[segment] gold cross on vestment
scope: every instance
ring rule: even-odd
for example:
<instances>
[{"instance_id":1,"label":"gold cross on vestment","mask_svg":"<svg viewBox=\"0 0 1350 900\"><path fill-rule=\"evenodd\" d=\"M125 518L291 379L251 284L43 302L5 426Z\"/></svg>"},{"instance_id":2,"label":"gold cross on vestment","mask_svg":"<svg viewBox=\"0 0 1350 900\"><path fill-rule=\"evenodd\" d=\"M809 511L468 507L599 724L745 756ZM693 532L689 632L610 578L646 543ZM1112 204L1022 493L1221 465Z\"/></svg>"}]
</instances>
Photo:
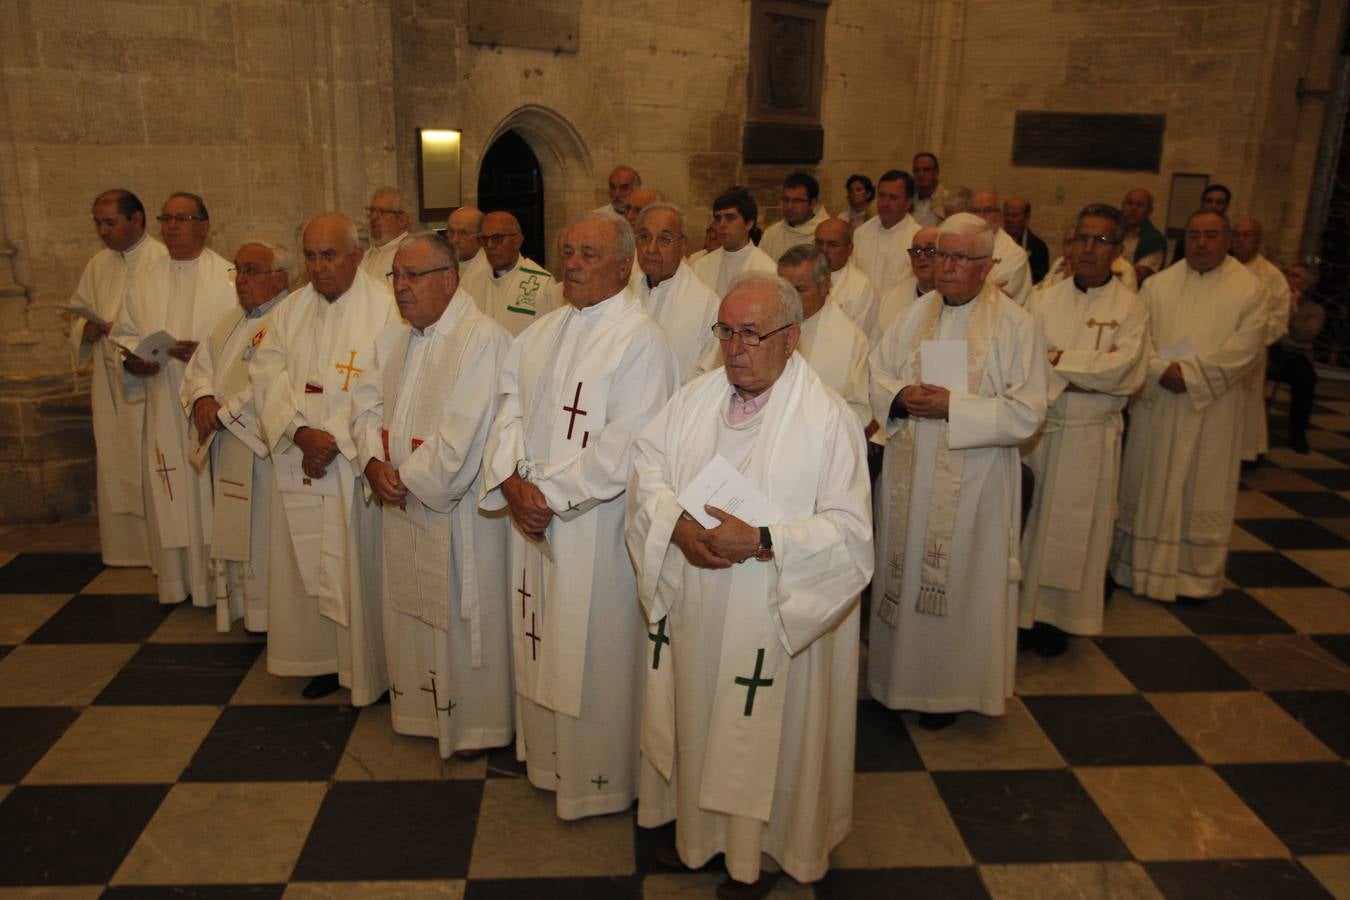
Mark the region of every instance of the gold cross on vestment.
<instances>
[{"instance_id":1,"label":"gold cross on vestment","mask_svg":"<svg viewBox=\"0 0 1350 900\"><path fill-rule=\"evenodd\" d=\"M344 385L342 387L342 391L349 392L349 384L353 374L358 378L363 371L363 369L354 366L354 361L357 354L353 349L350 353L350 358L348 364L336 364L335 367L338 371L345 371Z\"/></svg>"},{"instance_id":2,"label":"gold cross on vestment","mask_svg":"<svg viewBox=\"0 0 1350 900\"><path fill-rule=\"evenodd\" d=\"M1118 328L1120 324L1115 320L1099 322L1090 318L1086 323L1088 327L1097 327L1097 334L1094 349L1100 349L1100 342L1102 338L1103 329L1107 327Z\"/></svg>"}]
</instances>

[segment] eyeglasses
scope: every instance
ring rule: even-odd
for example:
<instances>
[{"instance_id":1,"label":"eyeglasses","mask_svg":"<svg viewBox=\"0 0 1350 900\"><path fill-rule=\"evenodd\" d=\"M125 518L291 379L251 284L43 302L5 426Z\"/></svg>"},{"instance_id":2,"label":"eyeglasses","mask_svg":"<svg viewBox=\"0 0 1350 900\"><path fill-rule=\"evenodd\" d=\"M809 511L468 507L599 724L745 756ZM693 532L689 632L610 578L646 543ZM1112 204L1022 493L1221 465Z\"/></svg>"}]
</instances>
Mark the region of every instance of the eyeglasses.
<instances>
[{"instance_id":1,"label":"eyeglasses","mask_svg":"<svg viewBox=\"0 0 1350 900\"><path fill-rule=\"evenodd\" d=\"M1095 245L1099 247L1109 246L1118 244L1123 242L1112 239L1109 235L1092 235L1079 233L1073 236L1073 242L1083 246Z\"/></svg>"},{"instance_id":2,"label":"eyeglasses","mask_svg":"<svg viewBox=\"0 0 1350 900\"><path fill-rule=\"evenodd\" d=\"M970 212L974 214L983 216L988 214L1001 213L1002 211L1001 207L993 206L988 206L986 207L975 207L970 209Z\"/></svg>"},{"instance_id":3,"label":"eyeglasses","mask_svg":"<svg viewBox=\"0 0 1350 900\"><path fill-rule=\"evenodd\" d=\"M645 245L649 243L654 239L659 246L665 248L669 248L679 241L684 239L684 235L674 235L668 232L663 232L655 234L645 229L637 231L636 238L637 242L641 245Z\"/></svg>"},{"instance_id":4,"label":"eyeglasses","mask_svg":"<svg viewBox=\"0 0 1350 900\"><path fill-rule=\"evenodd\" d=\"M402 214L404 211L400 209L391 209L373 206L369 206L364 209L369 214L377 214L383 216L396 216Z\"/></svg>"},{"instance_id":5,"label":"eyeglasses","mask_svg":"<svg viewBox=\"0 0 1350 900\"><path fill-rule=\"evenodd\" d=\"M789 323L765 334L761 335L751 330L736 330L725 324L719 322L711 325L711 331L718 340L725 343L731 340L733 336L740 336L742 344L747 347L754 347L770 337L790 327L795 323Z\"/></svg>"},{"instance_id":6,"label":"eyeglasses","mask_svg":"<svg viewBox=\"0 0 1350 900\"><path fill-rule=\"evenodd\" d=\"M937 248L932 246L909 247L906 251L911 258L926 258L931 259L937 254Z\"/></svg>"},{"instance_id":7,"label":"eyeglasses","mask_svg":"<svg viewBox=\"0 0 1350 900\"><path fill-rule=\"evenodd\" d=\"M936 250L933 255L938 262L952 261L956 266L961 266L973 261L981 260L990 258L990 255L976 256L971 256L959 253L950 253L940 250Z\"/></svg>"},{"instance_id":8,"label":"eyeglasses","mask_svg":"<svg viewBox=\"0 0 1350 900\"><path fill-rule=\"evenodd\" d=\"M263 270L253 266L237 267L232 266L227 269L230 280L234 281L241 277L249 279L282 271L281 269Z\"/></svg>"},{"instance_id":9,"label":"eyeglasses","mask_svg":"<svg viewBox=\"0 0 1350 900\"><path fill-rule=\"evenodd\" d=\"M447 238L453 237L456 238L479 238L479 232L465 229L447 229L446 234Z\"/></svg>"},{"instance_id":10,"label":"eyeglasses","mask_svg":"<svg viewBox=\"0 0 1350 900\"><path fill-rule=\"evenodd\" d=\"M161 223L166 223L173 222L179 224L185 224L192 221L207 221L206 217L202 216L186 214L162 214L156 216L157 221Z\"/></svg>"},{"instance_id":11,"label":"eyeglasses","mask_svg":"<svg viewBox=\"0 0 1350 900\"><path fill-rule=\"evenodd\" d=\"M449 270L452 266L443 266L420 271L393 269L386 273L386 279L391 285L401 278L410 285L414 285L420 282L422 278L433 273Z\"/></svg>"},{"instance_id":12,"label":"eyeglasses","mask_svg":"<svg viewBox=\"0 0 1350 900\"><path fill-rule=\"evenodd\" d=\"M511 237L518 236L522 233L518 231L516 232L493 234L484 234L480 236L484 245L499 245Z\"/></svg>"}]
</instances>

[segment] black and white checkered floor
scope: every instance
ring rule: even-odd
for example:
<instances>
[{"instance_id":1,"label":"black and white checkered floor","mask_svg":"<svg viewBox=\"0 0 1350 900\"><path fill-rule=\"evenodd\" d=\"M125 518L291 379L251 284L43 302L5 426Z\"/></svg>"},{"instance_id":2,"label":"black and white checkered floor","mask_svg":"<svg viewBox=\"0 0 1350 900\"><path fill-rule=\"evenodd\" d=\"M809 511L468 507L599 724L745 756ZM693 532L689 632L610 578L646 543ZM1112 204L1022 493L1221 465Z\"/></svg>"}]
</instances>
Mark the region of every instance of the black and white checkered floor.
<instances>
[{"instance_id":1,"label":"black and white checkered floor","mask_svg":"<svg viewBox=\"0 0 1350 900\"><path fill-rule=\"evenodd\" d=\"M866 700L860 701L854 829L817 885L780 884L773 897L1023 897L1350 898L1350 595L1350 394L1350 389L1323 386L1306 456L1275 448L1264 465L1244 474L1225 595L1200 607L1168 607L1118 592L1109 604L1105 636L1075 640L1060 659L1020 655L1017 697L1001 720L965 715L946 731L928 732ZM711 896L721 871L675 872L655 862L655 840L624 814L567 825L554 818L551 798L528 785L508 751L471 763L441 762L432 742L393 735L387 704L356 710L343 704L345 692L318 703L301 699L301 682L266 675L261 642L240 632L217 636L209 611L158 606L148 572L101 567L95 525L87 520L55 526L0 529L0 900L11 897L240 897L651 898Z\"/></svg>"}]
</instances>

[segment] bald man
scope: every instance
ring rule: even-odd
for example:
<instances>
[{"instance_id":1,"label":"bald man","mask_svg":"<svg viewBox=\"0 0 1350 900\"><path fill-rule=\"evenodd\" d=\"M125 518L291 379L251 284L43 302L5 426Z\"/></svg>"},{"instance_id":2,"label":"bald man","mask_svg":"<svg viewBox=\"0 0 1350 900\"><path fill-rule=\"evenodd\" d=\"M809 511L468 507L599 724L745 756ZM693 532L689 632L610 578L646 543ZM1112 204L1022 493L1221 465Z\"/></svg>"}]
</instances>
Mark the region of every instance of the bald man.
<instances>
[{"instance_id":1,"label":"bald man","mask_svg":"<svg viewBox=\"0 0 1350 900\"><path fill-rule=\"evenodd\" d=\"M542 265L522 255L523 234L518 220L510 212L491 212L483 218L481 240L489 267L463 279L464 289L473 297L479 308L508 330L514 336L558 306L558 287L551 275Z\"/></svg>"},{"instance_id":2,"label":"bald man","mask_svg":"<svg viewBox=\"0 0 1350 900\"><path fill-rule=\"evenodd\" d=\"M841 308L849 318L868 338L870 344L874 345L879 333L877 322L879 297L870 280L852 261L853 248L852 229L847 221L837 218L827 218L818 224L814 232L814 242L830 263L830 300Z\"/></svg>"},{"instance_id":3,"label":"bald man","mask_svg":"<svg viewBox=\"0 0 1350 900\"><path fill-rule=\"evenodd\" d=\"M630 193L625 207L622 213L633 229L637 229L637 221L643 209L655 203L663 202L663 195L655 189L643 187L637 187Z\"/></svg>"},{"instance_id":4,"label":"bald man","mask_svg":"<svg viewBox=\"0 0 1350 900\"><path fill-rule=\"evenodd\" d=\"M1121 211L1126 223L1126 234L1121 258L1130 263L1134 268L1137 281L1141 287L1146 278L1162 269L1167 250L1166 239L1150 220L1154 202L1151 194L1143 188L1134 188L1127 192L1122 200Z\"/></svg>"},{"instance_id":5,"label":"bald man","mask_svg":"<svg viewBox=\"0 0 1350 900\"><path fill-rule=\"evenodd\" d=\"M491 270L482 247L481 235L484 216L481 210L472 206L463 206L451 213L447 220L446 238L455 251L460 275L459 282L462 286L465 281L481 272Z\"/></svg>"}]
</instances>

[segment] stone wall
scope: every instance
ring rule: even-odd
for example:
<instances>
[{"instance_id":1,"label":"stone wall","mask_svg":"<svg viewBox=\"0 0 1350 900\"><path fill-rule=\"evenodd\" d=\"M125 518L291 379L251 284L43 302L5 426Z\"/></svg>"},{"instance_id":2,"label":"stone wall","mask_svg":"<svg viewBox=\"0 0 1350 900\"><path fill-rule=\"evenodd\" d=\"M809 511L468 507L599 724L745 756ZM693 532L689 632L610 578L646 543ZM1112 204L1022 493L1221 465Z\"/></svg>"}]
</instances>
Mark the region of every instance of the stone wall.
<instances>
[{"instance_id":1,"label":"stone wall","mask_svg":"<svg viewBox=\"0 0 1350 900\"><path fill-rule=\"evenodd\" d=\"M67 298L97 243L89 225L89 202L98 191L121 184L137 192L153 210L174 189L202 192L212 210L212 247L227 255L247 236L294 241L297 225L317 210L337 208L359 219L372 187L389 182L415 188L415 128L462 128L465 201L474 202L479 162L495 137L512 127L529 141L542 163L550 234L574 214L604 202L604 178L615 162L628 162L690 214L690 235L696 244L713 195L734 180L752 185L764 208L761 225L777 219L778 183L791 166L741 165L740 154L749 67L750 0L579 0L578 53L469 43L466 0L0 0L0 399L30 412L0 409L0 453L36 491L25 509L0 509L0 519L46 518L89 507L91 496L47 497L49 463L88 463L88 444L64 418L84 384L70 369L64 315L50 306ZM1297 82L1323 89L1330 80L1346 5L1336 0L834 0L828 6L823 91L824 161L813 167L829 210L841 209L846 176L908 166L915 150L932 150L942 158L944 182L1031 196L1034 227L1048 237L1088 200L1114 201L1135 184L1153 189L1162 219L1172 171L1207 172L1235 189L1235 209L1262 217L1275 254L1290 256L1298 243L1325 100L1296 94ZM1014 167L1010 161L1013 112L1018 109L1167 114L1162 173L1118 173ZM35 439L46 428L65 437Z\"/></svg>"}]
</instances>

